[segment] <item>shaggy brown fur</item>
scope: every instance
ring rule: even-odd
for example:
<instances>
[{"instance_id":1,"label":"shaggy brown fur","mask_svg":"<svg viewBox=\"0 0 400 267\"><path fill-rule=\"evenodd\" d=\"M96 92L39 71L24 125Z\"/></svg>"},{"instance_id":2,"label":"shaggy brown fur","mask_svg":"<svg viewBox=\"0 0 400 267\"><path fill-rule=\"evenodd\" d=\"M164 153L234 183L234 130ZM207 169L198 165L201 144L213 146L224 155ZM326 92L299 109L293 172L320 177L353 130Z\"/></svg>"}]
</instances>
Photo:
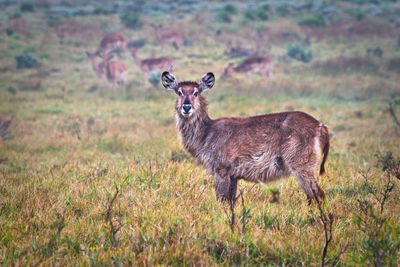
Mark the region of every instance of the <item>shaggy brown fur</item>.
<instances>
[{"instance_id":1,"label":"shaggy brown fur","mask_svg":"<svg viewBox=\"0 0 400 267\"><path fill-rule=\"evenodd\" d=\"M204 90L209 89L213 86L215 79L212 73L205 74L200 83L194 82L185 82L177 83L174 76L165 71L162 75L162 83L168 89L174 90L178 95L175 110L176 123L180 133L183 145L215 178L215 187L217 199L232 199L236 194L237 180L242 179L252 182L262 181L266 182L275 180L283 176L294 175L306 194L309 201L313 199L321 199L325 197L324 191L317 184L315 171L318 164L319 158L323 153L323 158L320 167L320 174L325 172L324 166L329 150L329 132L327 127L306 113L297 111L271 114L242 118L221 118L214 120L208 116L206 99L200 95Z\"/></svg>"}]
</instances>

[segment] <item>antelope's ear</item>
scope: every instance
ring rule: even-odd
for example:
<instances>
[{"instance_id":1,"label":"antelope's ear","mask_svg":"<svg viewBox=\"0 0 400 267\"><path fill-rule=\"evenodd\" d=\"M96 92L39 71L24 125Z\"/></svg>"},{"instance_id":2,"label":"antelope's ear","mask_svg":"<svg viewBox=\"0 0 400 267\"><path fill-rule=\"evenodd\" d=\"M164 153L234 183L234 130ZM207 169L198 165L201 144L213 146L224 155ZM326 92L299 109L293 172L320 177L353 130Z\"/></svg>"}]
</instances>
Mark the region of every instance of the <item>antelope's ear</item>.
<instances>
[{"instance_id":1,"label":"antelope's ear","mask_svg":"<svg viewBox=\"0 0 400 267\"><path fill-rule=\"evenodd\" d=\"M102 59L105 61L109 61L114 58L114 55L108 54Z\"/></svg>"},{"instance_id":2,"label":"antelope's ear","mask_svg":"<svg viewBox=\"0 0 400 267\"><path fill-rule=\"evenodd\" d=\"M212 88L215 82L215 77L213 73L212 72L208 72L210 73L205 74L202 78L199 85L199 91L201 92L205 90L208 90Z\"/></svg>"},{"instance_id":3,"label":"antelope's ear","mask_svg":"<svg viewBox=\"0 0 400 267\"><path fill-rule=\"evenodd\" d=\"M178 89L178 84L175 77L170 73L168 71L164 71L161 76L161 80L163 85L166 89L171 90L177 91Z\"/></svg>"}]
</instances>

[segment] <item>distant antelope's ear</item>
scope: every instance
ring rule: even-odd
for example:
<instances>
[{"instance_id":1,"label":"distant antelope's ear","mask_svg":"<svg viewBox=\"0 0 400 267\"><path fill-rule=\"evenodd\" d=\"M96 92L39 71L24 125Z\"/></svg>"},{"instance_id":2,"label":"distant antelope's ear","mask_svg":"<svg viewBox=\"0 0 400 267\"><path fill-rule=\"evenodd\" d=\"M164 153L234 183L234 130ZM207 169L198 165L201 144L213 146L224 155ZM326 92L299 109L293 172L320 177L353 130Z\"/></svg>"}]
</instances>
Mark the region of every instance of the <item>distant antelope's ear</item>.
<instances>
[{"instance_id":1,"label":"distant antelope's ear","mask_svg":"<svg viewBox=\"0 0 400 267\"><path fill-rule=\"evenodd\" d=\"M114 56L115 55L108 54L102 59L105 61L110 61Z\"/></svg>"},{"instance_id":2,"label":"distant antelope's ear","mask_svg":"<svg viewBox=\"0 0 400 267\"><path fill-rule=\"evenodd\" d=\"M212 88L215 82L215 77L213 73L212 72L208 72L210 73L205 74L202 78L199 85L199 91L201 92L205 90L208 90Z\"/></svg>"},{"instance_id":3,"label":"distant antelope's ear","mask_svg":"<svg viewBox=\"0 0 400 267\"><path fill-rule=\"evenodd\" d=\"M178 89L178 84L175 77L170 73L168 71L164 71L161 76L161 80L163 85L166 89L171 90L177 91Z\"/></svg>"}]
</instances>

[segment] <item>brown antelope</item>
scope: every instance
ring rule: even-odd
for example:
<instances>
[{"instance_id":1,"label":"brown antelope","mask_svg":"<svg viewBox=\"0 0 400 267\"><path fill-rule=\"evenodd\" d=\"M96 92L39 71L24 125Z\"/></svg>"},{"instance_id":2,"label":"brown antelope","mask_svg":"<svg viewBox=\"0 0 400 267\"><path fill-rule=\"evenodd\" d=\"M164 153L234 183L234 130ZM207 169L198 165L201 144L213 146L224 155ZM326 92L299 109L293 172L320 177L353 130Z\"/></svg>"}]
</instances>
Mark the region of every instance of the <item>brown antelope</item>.
<instances>
[{"instance_id":1,"label":"brown antelope","mask_svg":"<svg viewBox=\"0 0 400 267\"><path fill-rule=\"evenodd\" d=\"M252 117L211 119L207 112L207 101L200 93L213 87L215 80L213 73L206 73L199 83L188 81L178 83L173 75L168 72L164 72L161 77L162 83L165 88L172 90L178 95L175 108L175 118L184 148L215 177L215 191L218 200L231 200L235 198L238 179L242 179L252 182L262 181L266 182L276 180L281 177L293 174L305 192L310 204L312 199L320 200L325 197L324 191L318 185L316 179L316 170L320 156L324 154L319 173L323 174L325 170L324 166L329 150L329 133L328 128L310 115L300 111L286 112L256 116Z\"/></svg>"},{"instance_id":2,"label":"brown antelope","mask_svg":"<svg viewBox=\"0 0 400 267\"><path fill-rule=\"evenodd\" d=\"M154 30L158 41L161 43L162 47L166 44L170 44L177 50L183 45L184 41L183 33L180 31L174 30L170 30L166 31L162 30L162 25L156 25L152 23L150 25Z\"/></svg>"},{"instance_id":3,"label":"brown antelope","mask_svg":"<svg viewBox=\"0 0 400 267\"><path fill-rule=\"evenodd\" d=\"M250 57L246 59L242 62L242 63L235 67L233 63L229 63L224 72L221 78L221 79L225 79L229 77L233 72L244 73L249 81L250 77L251 72L260 72L263 76L265 80L268 80L271 75L273 66L273 63L270 58L266 57Z\"/></svg>"},{"instance_id":4,"label":"brown antelope","mask_svg":"<svg viewBox=\"0 0 400 267\"><path fill-rule=\"evenodd\" d=\"M102 62L97 64L96 61L96 53L92 53L86 52L87 55L91 61L93 70L95 71L100 80L104 75L107 79L107 81L112 85L113 89L116 83L121 87L125 84L127 73L127 68L123 63L115 61L110 61L112 56L108 55L104 57Z\"/></svg>"},{"instance_id":5,"label":"brown antelope","mask_svg":"<svg viewBox=\"0 0 400 267\"><path fill-rule=\"evenodd\" d=\"M173 63L172 59L166 57L154 58L140 59L135 48L131 48L131 54L134 59L136 63L142 71L146 76L147 80L148 78L149 73L150 73L158 71L161 72L168 70L168 71L172 71L173 67Z\"/></svg>"},{"instance_id":6,"label":"brown antelope","mask_svg":"<svg viewBox=\"0 0 400 267\"><path fill-rule=\"evenodd\" d=\"M97 50L94 55L97 55L101 57L103 57L114 52L115 52L119 55L120 51L124 51L126 49L127 41L125 37L122 34L118 33L114 33L112 34L106 35L101 41Z\"/></svg>"}]
</instances>

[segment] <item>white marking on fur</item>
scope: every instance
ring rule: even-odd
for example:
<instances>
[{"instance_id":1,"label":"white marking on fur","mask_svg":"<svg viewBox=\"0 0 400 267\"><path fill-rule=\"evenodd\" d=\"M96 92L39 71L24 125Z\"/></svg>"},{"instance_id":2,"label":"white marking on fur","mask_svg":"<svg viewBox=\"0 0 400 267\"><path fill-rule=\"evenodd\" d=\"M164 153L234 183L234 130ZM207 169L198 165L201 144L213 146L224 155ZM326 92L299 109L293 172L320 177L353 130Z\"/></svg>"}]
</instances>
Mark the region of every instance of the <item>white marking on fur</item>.
<instances>
[{"instance_id":1,"label":"white marking on fur","mask_svg":"<svg viewBox=\"0 0 400 267\"><path fill-rule=\"evenodd\" d=\"M322 152L320 144L320 135L318 134L314 139L314 149L317 156L318 161L320 157L322 153Z\"/></svg>"}]
</instances>

